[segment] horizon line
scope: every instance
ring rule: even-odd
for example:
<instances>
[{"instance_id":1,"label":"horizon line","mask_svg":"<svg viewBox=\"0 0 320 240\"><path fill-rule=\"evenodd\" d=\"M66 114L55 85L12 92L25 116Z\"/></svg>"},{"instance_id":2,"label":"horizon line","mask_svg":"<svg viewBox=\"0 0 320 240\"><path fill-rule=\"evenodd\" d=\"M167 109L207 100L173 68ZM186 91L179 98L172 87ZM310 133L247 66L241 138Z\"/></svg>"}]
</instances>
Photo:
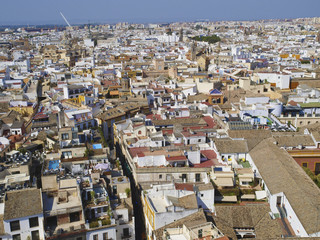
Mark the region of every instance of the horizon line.
<instances>
[{"instance_id":1,"label":"horizon line","mask_svg":"<svg viewBox=\"0 0 320 240\"><path fill-rule=\"evenodd\" d=\"M205 19L197 19L185 21L179 20L167 20L169 21L161 20L151 20L149 21L145 20L141 21L137 20L133 21L123 20L124 21L116 20L97 21L93 21L87 20L88 21L83 20L79 21L76 23L71 23L70 22L71 26L89 25L103 25L108 24L112 25L125 22L129 24L162 24L179 23L183 23L206 22L245 22L268 21L283 21L287 20L306 19L320 18L320 17L296 17L292 18L280 18L250 19L233 19L227 20L219 19L221 20ZM23 22L25 23L13 23L1 24L0 27L13 26L19 27L26 26L62 26L66 27L68 25L61 21L57 22L51 21L53 22L49 22L43 21L47 23L30 23L30 24Z\"/></svg>"}]
</instances>

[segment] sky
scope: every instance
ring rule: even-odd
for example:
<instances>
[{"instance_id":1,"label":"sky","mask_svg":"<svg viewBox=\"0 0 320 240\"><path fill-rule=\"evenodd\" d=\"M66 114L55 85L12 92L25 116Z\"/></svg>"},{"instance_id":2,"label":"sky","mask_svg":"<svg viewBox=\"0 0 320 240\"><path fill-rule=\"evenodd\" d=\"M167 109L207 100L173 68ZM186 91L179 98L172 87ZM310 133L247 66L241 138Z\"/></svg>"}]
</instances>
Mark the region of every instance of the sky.
<instances>
[{"instance_id":1,"label":"sky","mask_svg":"<svg viewBox=\"0 0 320 240\"><path fill-rule=\"evenodd\" d=\"M59 12L61 11L71 24L104 23L129 22L130 23L164 23L178 21L193 21L201 19L207 19L212 21L227 20L247 20L270 19L300 18L303 17L320 17L320 0L206 0L106 0L13 0L2 0L0 11L0 25L23 24L23 25L44 24L65 24Z\"/></svg>"}]
</instances>

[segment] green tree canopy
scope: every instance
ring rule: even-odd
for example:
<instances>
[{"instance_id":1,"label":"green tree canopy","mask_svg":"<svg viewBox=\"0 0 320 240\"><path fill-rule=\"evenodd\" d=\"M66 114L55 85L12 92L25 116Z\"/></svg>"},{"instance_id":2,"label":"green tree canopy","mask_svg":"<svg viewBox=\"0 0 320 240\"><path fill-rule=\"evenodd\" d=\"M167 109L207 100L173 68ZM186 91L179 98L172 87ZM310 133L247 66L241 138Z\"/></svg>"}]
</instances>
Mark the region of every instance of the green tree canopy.
<instances>
[{"instance_id":1,"label":"green tree canopy","mask_svg":"<svg viewBox=\"0 0 320 240\"><path fill-rule=\"evenodd\" d=\"M193 40L205 42L211 43L215 43L221 41L221 38L219 36L215 35L210 35L212 36L197 36L192 38Z\"/></svg>"}]
</instances>

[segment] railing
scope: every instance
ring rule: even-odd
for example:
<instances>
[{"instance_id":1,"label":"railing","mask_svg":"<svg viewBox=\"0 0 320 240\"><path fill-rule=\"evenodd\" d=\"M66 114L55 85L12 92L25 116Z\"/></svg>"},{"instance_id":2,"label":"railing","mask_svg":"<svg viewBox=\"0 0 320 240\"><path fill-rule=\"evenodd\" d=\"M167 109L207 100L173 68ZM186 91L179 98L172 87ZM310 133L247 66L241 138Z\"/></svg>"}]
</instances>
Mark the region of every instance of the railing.
<instances>
[{"instance_id":1,"label":"railing","mask_svg":"<svg viewBox=\"0 0 320 240\"><path fill-rule=\"evenodd\" d=\"M45 216L49 217L50 216L55 216L63 214L73 213L74 212L78 212L82 211L82 207L80 206L76 207L63 209L53 210L51 210L45 211Z\"/></svg>"},{"instance_id":2,"label":"railing","mask_svg":"<svg viewBox=\"0 0 320 240\"><path fill-rule=\"evenodd\" d=\"M126 234L121 234L121 239L126 239L131 238L132 234L130 233Z\"/></svg>"},{"instance_id":3,"label":"railing","mask_svg":"<svg viewBox=\"0 0 320 240\"><path fill-rule=\"evenodd\" d=\"M56 226L52 227L49 227L48 225L47 231L46 229L45 234L47 239L51 239L52 237L56 238L57 236L64 235L70 235L70 234L79 232L86 231L86 227L85 224L81 224L79 225L71 226L68 228L57 228Z\"/></svg>"}]
</instances>

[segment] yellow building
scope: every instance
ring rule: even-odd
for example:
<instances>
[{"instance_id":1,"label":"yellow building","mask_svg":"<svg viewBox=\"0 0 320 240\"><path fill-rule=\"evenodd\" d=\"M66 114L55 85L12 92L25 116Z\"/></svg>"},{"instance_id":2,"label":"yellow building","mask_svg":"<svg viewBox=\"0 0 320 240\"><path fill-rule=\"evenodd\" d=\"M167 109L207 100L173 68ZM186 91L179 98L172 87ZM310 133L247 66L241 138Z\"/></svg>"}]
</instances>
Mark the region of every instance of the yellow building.
<instances>
[{"instance_id":1,"label":"yellow building","mask_svg":"<svg viewBox=\"0 0 320 240\"><path fill-rule=\"evenodd\" d=\"M11 110L15 111L19 113L24 117L29 117L34 115L32 114L35 114L37 107L37 103L27 102L21 102L21 104L10 105L9 109L11 112Z\"/></svg>"}]
</instances>

